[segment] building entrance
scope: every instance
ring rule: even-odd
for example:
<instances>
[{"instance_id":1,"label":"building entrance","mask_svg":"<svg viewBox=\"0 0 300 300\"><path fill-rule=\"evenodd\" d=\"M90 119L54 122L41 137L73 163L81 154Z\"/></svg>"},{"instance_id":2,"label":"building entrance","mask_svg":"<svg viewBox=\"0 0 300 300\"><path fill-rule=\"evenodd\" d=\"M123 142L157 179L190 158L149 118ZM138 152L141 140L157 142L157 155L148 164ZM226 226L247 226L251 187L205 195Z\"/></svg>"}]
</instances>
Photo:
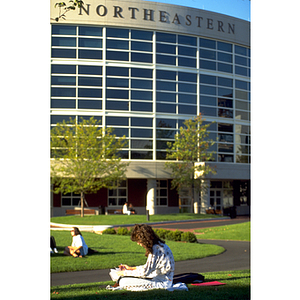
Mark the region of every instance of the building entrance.
<instances>
[{"instance_id":1,"label":"building entrance","mask_svg":"<svg viewBox=\"0 0 300 300\"><path fill-rule=\"evenodd\" d=\"M212 189L211 187L210 192L210 207L215 210L217 214L220 213L222 213L222 189L214 188Z\"/></svg>"}]
</instances>

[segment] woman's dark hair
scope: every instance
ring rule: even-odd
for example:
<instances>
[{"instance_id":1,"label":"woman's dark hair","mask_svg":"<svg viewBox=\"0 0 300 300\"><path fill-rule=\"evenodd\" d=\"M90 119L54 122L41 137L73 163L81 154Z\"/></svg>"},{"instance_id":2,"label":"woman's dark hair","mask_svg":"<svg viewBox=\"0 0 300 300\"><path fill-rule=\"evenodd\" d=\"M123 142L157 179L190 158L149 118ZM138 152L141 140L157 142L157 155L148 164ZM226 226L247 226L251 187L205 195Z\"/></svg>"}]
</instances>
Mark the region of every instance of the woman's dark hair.
<instances>
[{"instance_id":1,"label":"woman's dark hair","mask_svg":"<svg viewBox=\"0 0 300 300\"><path fill-rule=\"evenodd\" d=\"M74 232L75 236L80 235L82 235L80 231L77 227L73 227Z\"/></svg>"},{"instance_id":2,"label":"woman's dark hair","mask_svg":"<svg viewBox=\"0 0 300 300\"><path fill-rule=\"evenodd\" d=\"M142 245L146 250L146 256L153 253L153 246L159 242L164 243L166 243L158 237L153 230L151 226L144 224L136 224L132 232L131 236L131 240L138 243L142 244Z\"/></svg>"}]
</instances>

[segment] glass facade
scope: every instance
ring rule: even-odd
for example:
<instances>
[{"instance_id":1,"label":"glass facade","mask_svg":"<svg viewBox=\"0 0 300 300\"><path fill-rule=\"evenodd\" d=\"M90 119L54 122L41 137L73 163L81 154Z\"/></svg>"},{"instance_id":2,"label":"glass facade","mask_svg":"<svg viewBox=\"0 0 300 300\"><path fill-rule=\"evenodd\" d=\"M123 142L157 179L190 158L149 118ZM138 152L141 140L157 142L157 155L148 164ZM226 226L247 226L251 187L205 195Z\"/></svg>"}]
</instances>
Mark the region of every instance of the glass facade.
<instances>
[{"instance_id":1,"label":"glass facade","mask_svg":"<svg viewBox=\"0 0 300 300\"><path fill-rule=\"evenodd\" d=\"M113 127L117 136L125 135L128 140L128 148L122 149L122 158L130 160L165 160L166 154L167 142L173 141L176 133L185 120L201 113L208 123L215 121L209 128L210 136L217 143L210 149L216 152L215 160L219 162L242 163L250 164L250 49L236 44L202 37L154 31L119 28L115 27L55 25L52 28L51 73L51 126L64 119L93 116L102 121L103 126ZM165 201L161 195L161 203Z\"/></svg>"}]
</instances>

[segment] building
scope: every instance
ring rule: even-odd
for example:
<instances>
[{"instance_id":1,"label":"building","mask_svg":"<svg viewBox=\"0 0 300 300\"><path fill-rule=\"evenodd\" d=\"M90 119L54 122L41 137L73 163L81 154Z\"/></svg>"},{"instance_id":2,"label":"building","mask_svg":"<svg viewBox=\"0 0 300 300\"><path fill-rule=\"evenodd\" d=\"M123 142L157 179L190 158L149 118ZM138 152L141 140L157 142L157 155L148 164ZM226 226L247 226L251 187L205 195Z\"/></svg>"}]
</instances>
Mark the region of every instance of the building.
<instances>
[{"instance_id":1,"label":"building","mask_svg":"<svg viewBox=\"0 0 300 300\"><path fill-rule=\"evenodd\" d=\"M208 190L201 198L199 212L205 213L208 208L221 209L235 204L238 215L250 214L250 31L250 22L228 16L203 10L154 2L138 1L86 0L83 8L68 12L65 19L55 20L59 13L59 8L55 7L56 0L51 1L51 127L64 119L93 116L102 121L102 125L115 127L114 133L120 136L126 135L130 146L122 151L122 159L131 161L127 173L127 178L116 191L103 189L96 194L85 195L90 208L118 209L126 201L132 204L138 213L145 214L147 201L154 203L153 213L175 213L194 210L191 204L191 190L182 191L179 196L175 190L170 189L171 176L164 167L166 151L166 142L172 140L183 121L202 113L208 123L216 121L209 129L211 138L217 141L214 146L216 174L207 177ZM51 195L52 216L64 215L67 209L78 205L79 195Z\"/></svg>"}]
</instances>

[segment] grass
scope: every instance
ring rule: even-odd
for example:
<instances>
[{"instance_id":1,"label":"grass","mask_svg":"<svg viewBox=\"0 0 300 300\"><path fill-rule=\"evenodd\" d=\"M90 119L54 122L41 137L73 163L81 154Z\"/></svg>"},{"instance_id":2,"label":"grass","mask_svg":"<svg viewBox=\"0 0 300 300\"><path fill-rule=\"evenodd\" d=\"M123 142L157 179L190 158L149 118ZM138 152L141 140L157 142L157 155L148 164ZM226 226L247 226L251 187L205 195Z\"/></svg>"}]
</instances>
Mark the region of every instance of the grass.
<instances>
[{"instance_id":1,"label":"grass","mask_svg":"<svg viewBox=\"0 0 300 300\"><path fill-rule=\"evenodd\" d=\"M141 265L146 262L145 251L142 247L131 241L129 236L109 235L100 235L88 232L82 232L83 236L86 242L89 247L98 251L98 253L81 258L75 258L63 255L64 248L72 243L72 238L69 231L51 231L51 235L54 235L59 253L51 256L51 272L67 272L87 270L104 269L114 268L115 267L122 263L130 265ZM177 261L202 258L213 255L217 255L223 252L224 248L219 246L206 244L190 243L166 241L173 253L175 261Z\"/></svg>"},{"instance_id":2,"label":"grass","mask_svg":"<svg viewBox=\"0 0 300 300\"><path fill-rule=\"evenodd\" d=\"M194 231L197 237L197 239L210 239L231 240L246 241L250 241L250 223L252 222L245 222L245 223L229 225L214 227L202 229L198 229Z\"/></svg>"},{"instance_id":3,"label":"grass","mask_svg":"<svg viewBox=\"0 0 300 300\"><path fill-rule=\"evenodd\" d=\"M151 215L148 222L146 215L129 215L131 216L125 215L89 215L82 218L79 216L71 216L55 217L51 218L51 222L63 224L80 225L118 225L133 224L157 222L169 221L173 221L202 219L215 218L219 218L219 216L215 215L184 213L180 213L176 214L168 214L162 215L164 214Z\"/></svg>"},{"instance_id":4,"label":"grass","mask_svg":"<svg viewBox=\"0 0 300 300\"><path fill-rule=\"evenodd\" d=\"M105 289L105 286L114 282L105 282L82 284L59 286L55 286L51 287L51 299L80 300L106 299L111 300L127 299L138 300L138 299L149 300L157 299L162 300L181 300L186 297L190 300L196 299L207 300L222 300L226 299L237 300L246 300L250 299L250 270L240 270L236 271L212 272L201 274L205 276L205 281L218 281L226 284L227 285L217 286L203 287L188 285L189 291L177 291L171 292L164 290L155 290L144 292L132 292L124 290L116 291L110 291Z\"/></svg>"}]
</instances>

